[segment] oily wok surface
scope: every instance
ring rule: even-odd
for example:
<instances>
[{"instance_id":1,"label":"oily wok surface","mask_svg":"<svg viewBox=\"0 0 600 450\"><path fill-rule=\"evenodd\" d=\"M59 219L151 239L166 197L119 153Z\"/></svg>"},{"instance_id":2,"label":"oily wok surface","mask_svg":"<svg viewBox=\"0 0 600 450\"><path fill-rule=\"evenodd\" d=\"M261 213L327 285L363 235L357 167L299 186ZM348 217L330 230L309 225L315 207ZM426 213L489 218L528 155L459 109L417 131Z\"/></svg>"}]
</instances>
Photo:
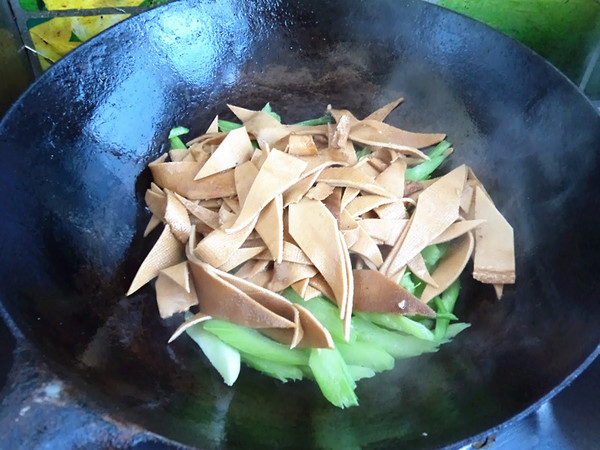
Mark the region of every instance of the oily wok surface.
<instances>
[{"instance_id":1,"label":"oily wok surface","mask_svg":"<svg viewBox=\"0 0 600 450\"><path fill-rule=\"evenodd\" d=\"M596 352L600 338L600 310L597 306L600 217L597 213L600 185L594 181L599 168L600 117L569 81L544 61L516 43L464 17L418 1L245 2L223 1L180 1L127 20L73 52L37 81L8 113L0 125L1 171L0 300L24 335L67 375L84 381L88 394L100 399L118 417L179 442L202 447L341 447L360 446L427 448L453 444L501 424L549 394ZM177 124L191 128L190 137L202 133L216 114L226 112L226 102L256 109L268 102L289 123L322 115L328 103L363 116L401 95L407 99L389 118L390 123L412 131L445 132L456 150L442 171L464 163L471 165L515 230L518 283L497 303L492 289L465 279L457 314L473 326L437 353L395 363L397 369L358 383L359 407L341 411L326 403L313 382L283 384L246 369L234 387L227 388L188 339L165 344L179 320L160 321L150 285L127 299L124 294L137 268L159 234L141 238L149 213L144 209L143 194L152 179L145 165L165 151L169 129Z\"/></svg>"}]
</instances>

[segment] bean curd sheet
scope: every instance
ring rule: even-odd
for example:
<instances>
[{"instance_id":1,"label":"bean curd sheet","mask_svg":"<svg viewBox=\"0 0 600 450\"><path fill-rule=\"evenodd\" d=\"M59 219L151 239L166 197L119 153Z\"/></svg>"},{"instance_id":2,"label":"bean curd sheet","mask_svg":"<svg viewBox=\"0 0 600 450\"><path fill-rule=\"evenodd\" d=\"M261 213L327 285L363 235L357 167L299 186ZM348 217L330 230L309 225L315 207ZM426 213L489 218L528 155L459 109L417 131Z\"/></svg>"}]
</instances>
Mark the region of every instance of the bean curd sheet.
<instances>
[{"instance_id":1,"label":"bean curd sheet","mask_svg":"<svg viewBox=\"0 0 600 450\"><path fill-rule=\"evenodd\" d=\"M403 101L399 98L360 120L349 111L328 106L325 116L286 126L268 104L260 112L229 105L238 122L214 119L205 134L183 143L187 128L176 127L170 132L171 150L149 165L154 180L144 196L151 215L145 234L162 225L160 236L134 277L128 295L155 279L156 299L161 318L180 315L183 323L174 331L169 343L185 333L194 340L228 386L234 384L240 372L241 363L281 381L312 379L331 403L342 408L357 405L356 381L393 368L396 360L435 351L469 326L453 315L460 289L459 278L471 259L473 279L493 286L499 299L505 285L515 283L514 230L497 209L487 191L470 168L463 164L444 174L431 176L453 151L444 134L411 132L386 123L387 115Z\"/></svg>"}]
</instances>

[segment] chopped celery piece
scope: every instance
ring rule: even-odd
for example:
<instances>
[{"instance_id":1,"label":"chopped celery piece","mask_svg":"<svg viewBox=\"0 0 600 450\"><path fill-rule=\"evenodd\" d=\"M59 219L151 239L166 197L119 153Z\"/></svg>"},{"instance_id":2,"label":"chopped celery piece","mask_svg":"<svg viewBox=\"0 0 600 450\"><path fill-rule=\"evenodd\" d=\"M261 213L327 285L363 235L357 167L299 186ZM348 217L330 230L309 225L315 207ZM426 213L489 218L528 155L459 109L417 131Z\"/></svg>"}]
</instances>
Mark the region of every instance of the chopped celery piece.
<instances>
[{"instance_id":1,"label":"chopped celery piece","mask_svg":"<svg viewBox=\"0 0 600 450\"><path fill-rule=\"evenodd\" d=\"M168 138L170 139L189 133L189 129L185 128L186 127L178 126L180 127L175 127L171 129Z\"/></svg>"},{"instance_id":2,"label":"chopped celery piece","mask_svg":"<svg viewBox=\"0 0 600 450\"><path fill-rule=\"evenodd\" d=\"M304 349L290 349L289 347L274 341L253 329L216 319L212 319L204 324L204 329L218 337L224 342L242 352L275 362L283 364L300 365L304 365L308 363L308 351Z\"/></svg>"},{"instance_id":3,"label":"chopped celery piece","mask_svg":"<svg viewBox=\"0 0 600 450\"><path fill-rule=\"evenodd\" d=\"M440 296L440 300L442 304L444 309L440 312L452 313L458 297L460 289L460 284L459 280L457 280L449 286Z\"/></svg>"},{"instance_id":4,"label":"chopped celery piece","mask_svg":"<svg viewBox=\"0 0 600 450\"><path fill-rule=\"evenodd\" d=\"M437 169L446 158L447 156L445 153L451 144L446 141L442 141L435 147L431 151L428 155L430 159L423 162L413 167L406 169L405 174L405 180L410 181L419 181L427 179L435 169Z\"/></svg>"},{"instance_id":5,"label":"chopped celery piece","mask_svg":"<svg viewBox=\"0 0 600 450\"><path fill-rule=\"evenodd\" d=\"M237 350L226 344L217 337L203 329L203 324L201 323L191 327L186 330L187 334L197 343L210 362L223 378L225 384L232 386L237 379L240 371L240 354Z\"/></svg>"},{"instance_id":6,"label":"chopped celery piece","mask_svg":"<svg viewBox=\"0 0 600 450\"><path fill-rule=\"evenodd\" d=\"M314 126L323 125L327 124L332 123L332 117L329 115L325 115L323 116L318 118L312 119L307 120L296 123L295 125L308 126Z\"/></svg>"},{"instance_id":7,"label":"chopped celery piece","mask_svg":"<svg viewBox=\"0 0 600 450\"><path fill-rule=\"evenodd\" d=\"M459 280L457 280L449 286L442 294L434 299L435 304L437 307L437 311L442 314L447 313L452 313L460 291L460 284ZM436 323L434 333L436 340L440 341L444 339L446 335L450 320L446 318L440 317L436 319Z\"/></svg>"},{"instance_id":8,"label":"chopped celery piece","mask_svg":"<svg viewBox=\"0 0 600 450\"><path fill-rule=\"evenodd\" d=\"M219 119L218 122L218 126L221 132L229 132L235 129L241 128L242 126L243 125L237 123Z\"/></svg>"},{"instance_id":9,"label":"chopped celery piece","mask_svg":"<svg viewBox=\"0 0 600 450\"><path fill-rule=\"evenodd\" d=\"M342 408L358 405L358 400L354 391L356 384L344 360L336 348L330 349L325 349L315 348L310 351L309 365L320 388L326 399L336 406Z\"/></svg>"},{"instance_id":10,"label":"chopped celery piece","mask_svg":"<svg viewBox=\"0 0 600 450\"><path fill-rule=\"evenodd\" d=\"M432 271L441 258L444 256L447 250L447 245L443 244L433 244L424 248L421 252L423 258L426 266L429 271Z\"/></svg>"},{"instance_id":11,"label":"chopped celery piece","mask_svg":"<svg viewBox=\"0 0 600 450\"><path fill-rule=\"evenodd\" d=\"M180 138L176 136L170 139L170 149L185 149L187 148L183 142Z\"/></svg>"},{"instance_id":12,"label":"chopped celery piece","mask_svg":"<svg viewBox=\"0 0 600 450\"><path fill-rule=\"evenodd\" d=\"M303 371L300 367L292 365L279 363L245 353L241 355L243 362L249 366L267 375L277 379L285 383L289 380L301 380L303 377Z\"/></svg>"},{"instance_id":13,"label":"chopped celery piece","mask_svg":"<svg viewBox=\"0 0 600 450\"><path fill-rule=\"evenodd\" d=\"M352 330L356 335L357 342L364 342L372 344L381 348L395 358L405 358L417 356L423 353L433 352L437 351L438 342L434 341L427 341L411 336L405 336L401 335L397 332L384 329L368 321L361 317L355 316L352 321Z\"/></svg>"},{"instance_id":14,"label":"chopped celery piece","mask_svg":"<svg viewBox=\"0 0 600 450\"><path fill-rule=\"evenodd\" d=\"M413 281L412 276L411 278L412 273L407 269L401 278L401 279L399 284L404 288L410 293L414 295L416 287L415 283Z\"/></svg>"},{"instance_id":15,"label":"chopped celery piece","mask_svg":"<svg viewBox=\"0 0 600 450\"><path fill-rule=\"evenodd\" d=\"M281 118L277 113L273 112L271 107L270 103L268 103L263 107L262 111L270 115L275 118L278 122L281 122Z\"/></svg>"},{"instance_id":16,"label":"chopped celery piece","mask_svg":"<svg viewBox=\"0 0 600 450\"><path fill-rule=\"evenodd\" d=\"M394 330L401 331L427 341L434 341L434 334L424 325L405 316L397 314L387 313L360 313L361 316L377 325Z\"/></svg>"},{"instance_id":17,"label":"chopped celery piece","mask_svg":"<svg viewBox=\"0 0 600 450\"><path fill-rule=\"evenodd\" d=\"M291 302L296 303L303 304L307 302L292 288L290 286L283 291L282 290L281 295Z\"/></svg>"},{"instance_id":18,"label":"chopped celery piece","mask_svg":"<svg viewBox=\"0 0 600 450\"><path fill-rule=\"evenodd\" d=\"M323 296L318 296L306 301L301 297L292 289L288 288L282 292L282 295L289 300L295 303L299 303L311 312L330 333L333 339L341 341L345 341L344 322L340 319L339 308ZM352 338L349 342L353 342Z\"/></svg>"},{"instance_id":19,"label":"chopped celery piece","mask_svg":"<svg viewBox=\"0 0 600 450\"><path fill-rule=\"evenodd\" d=\"M454 320L455 321L460 319L455 315L451 313L445 313L439 312L437 313L436 314L436 319L446 319L452 321Z\"/></svg>"},{"instance_id":20,"label":"chopped celery piece","mask_svg":"<svg viewBox=\"0 0 600 450\"><path fill-rule=\"evenodd\" d=\"M354 381L358 381L364 378L372 378L376 373L374 370L367 367L351 365L348 365L348 369L350 374Z\"/></svg>"},{"instance_id":21,"label":"chopped celery piece","mask_svg":"<svg viewBox=\"0 0 600 450\"><path fill-rule=\"evenodd\" d=\"M469 325L471 324L459 322L461 323L456 323L448 325L445 338L449 340L453 338L460 333L471 326Z\"/></svg>"},{"instance_id":22,"label":"chopped celery piece","mask_svg":"<svg viewBox=\"0 0 600 450\"><path fill-rule=\"evenodd\" d=\"M343 341L337 342L336 340L335 345L346 363L350 365L366 367L378 372L390 370L394 367L394 358L382 349L376 346L362 342L356 342L349 344Z\"/></svg>"}]
</instances>

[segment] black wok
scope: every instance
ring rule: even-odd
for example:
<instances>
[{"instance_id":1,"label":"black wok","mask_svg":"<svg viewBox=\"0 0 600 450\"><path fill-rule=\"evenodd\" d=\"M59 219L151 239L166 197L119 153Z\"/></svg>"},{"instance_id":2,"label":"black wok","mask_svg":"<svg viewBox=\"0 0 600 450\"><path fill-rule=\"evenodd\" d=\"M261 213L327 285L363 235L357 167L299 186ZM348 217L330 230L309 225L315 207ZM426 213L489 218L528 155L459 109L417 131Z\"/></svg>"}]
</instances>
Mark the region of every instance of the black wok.
<instances>
[{"instance_id":1,"label":"black wok","mask_svg":"<svg viewBox=\"0 0 600 450\"><path fill-rule=\"evenodd\" d=\"M36 345L59 374L79 381L82 397L91 396L115 417L182 443L205 447L344 447L354 446L427 448L457 444L533 409L540 400L555 393L594 358L600 342L600 310L598 300L600 255L599 172L600 116L568 80L532 52L486 27L438 7L416 1L305 1L295 4L279 1L187 1L172 3L122 23L72 53L43 75L1 121L0 293L3 309L24 339ZM311 382L283 385L246 369L234 387L227 389L188 340L165 344L176 322L159 320L151 286L128 299L123 294L157 234L142 240L142 230L150 215L143 206L143 194L151 179L145 165L164 151L170 127L181 124L200 134L228 102L256 109L269 101L288 123L321 115L328 102L363 115L402 94L407 99L389 120L410 130L446 132L456 151L444 170L465 162L472 166L516 231L518 282L497 303L491 290L471 281L464 286L458 315L473 326L438 353L400 362L395 370L359 383L360 407L342 411L329 406Z\"/></svg>"}]
</instances>

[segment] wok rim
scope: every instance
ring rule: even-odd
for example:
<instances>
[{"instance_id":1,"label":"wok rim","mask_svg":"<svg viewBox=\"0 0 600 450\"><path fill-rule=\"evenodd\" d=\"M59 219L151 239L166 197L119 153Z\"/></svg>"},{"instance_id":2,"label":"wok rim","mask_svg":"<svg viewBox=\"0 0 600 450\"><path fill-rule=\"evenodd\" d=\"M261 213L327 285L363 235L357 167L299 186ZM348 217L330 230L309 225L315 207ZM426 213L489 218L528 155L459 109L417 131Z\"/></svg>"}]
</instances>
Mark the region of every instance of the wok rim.
<instances>
[{"instance_id":1,"label":"wok rim","mask_svg":"<svg viewBox=\"0 0 600 450\"><path fill-rule=\"evenodd\" d=\"M16 340L15 353L25 346L33 348L41 361L45 363L58 375L64 374L70 380L76 380L77 394L93 400L103 409L104 413L122 423L123 418L110 409L111 399L98 392L94 385L73 368L67 367L57 359L47 355L27 334L22 327L13 318L6 308L6 295L0 292L0 319L4 321ZM0 118L0 136L26 100L40 86L53 80L53 73L85 54L94 43L103 41L119 32L127 23L144 21L153 14L161 14L163 9L171 8L190 0L175 0L131 16L103 31L82 44L55 63L32 83L27 88ZM446 450L459 449L510 427L536 411L545 403L549 401L575 381L596 359L600 354L600 342L598 342L594 350L568 375L552 389L525 409L496 425L460 441L441 447ZM444 11L443 14L456 15L473 26L486 28L486 33L494 33L497 38L509 41L511 45L519 48L519 52L524 52L534 59L538 65L542 65L566 82L570 87L594 114L600 118L600 109L596 107L592 101L577 85L555 66L539 54L519 41L493 28L462 13L422 0L411 0L407 3L427 4L423 8L432 8ZM123 425L140 428L143 434L157 439L161 442L181 448L194 448L157 433L128 419ZM90 386L91 390L80 389L79 385ZM17 369L15 362L10 371Z\"/></svg>"}]
</instances>

